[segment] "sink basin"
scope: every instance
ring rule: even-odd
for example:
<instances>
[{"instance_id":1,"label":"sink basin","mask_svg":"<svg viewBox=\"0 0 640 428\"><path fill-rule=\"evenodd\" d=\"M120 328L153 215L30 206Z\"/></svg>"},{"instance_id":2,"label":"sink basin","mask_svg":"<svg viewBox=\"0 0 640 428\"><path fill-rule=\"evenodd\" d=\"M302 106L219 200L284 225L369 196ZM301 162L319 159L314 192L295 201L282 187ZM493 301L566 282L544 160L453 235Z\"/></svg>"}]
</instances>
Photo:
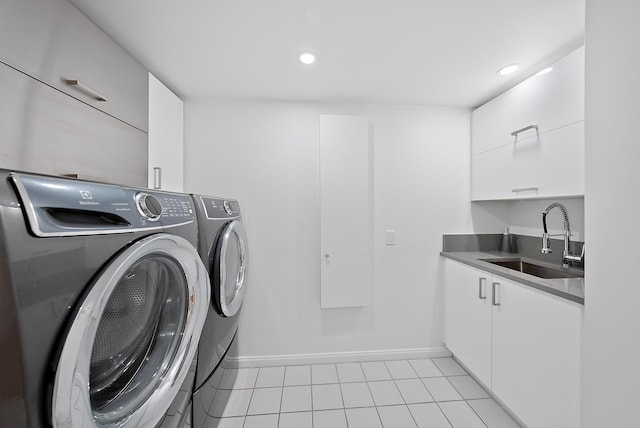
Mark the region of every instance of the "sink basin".
<instances>
[{"instance_id":1,"label":"sink basin","mask_svg":"<svg viewBox=\"0 0 640 428\"><path fill-rule=\"evenodd\" d=\"M517 271L541 278L547 279L570 278L580 278L584 277L583 273L577 272L572 272L565 270L540 265L520 259L484 259L483 261Z\"/></svg>"}]
</instances>

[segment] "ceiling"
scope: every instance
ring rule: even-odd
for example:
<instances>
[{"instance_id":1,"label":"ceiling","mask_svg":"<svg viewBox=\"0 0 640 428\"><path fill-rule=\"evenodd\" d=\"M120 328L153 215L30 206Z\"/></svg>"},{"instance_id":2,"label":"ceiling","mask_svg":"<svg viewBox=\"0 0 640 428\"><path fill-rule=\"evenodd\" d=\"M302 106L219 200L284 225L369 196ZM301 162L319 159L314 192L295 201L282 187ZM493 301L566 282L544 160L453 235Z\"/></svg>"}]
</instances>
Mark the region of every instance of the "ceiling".
<instances>
[{"instance_id":1,"label":"ceiling","mask_svg":"<svg viewBox=\"0 0 640 428\"><path fill-rule=\"evenodd\" d=\"M184 100L211 97L409 104L474 107L482 104L582 44L584 37L584 0L198 0L69 0L74 4ZM510 63L521 63L521 70L508 77L497 76L496 69ZM313 51L319 59L308 67L298 62L298 54L305 50Z\"/></svg>"}]
</instances>

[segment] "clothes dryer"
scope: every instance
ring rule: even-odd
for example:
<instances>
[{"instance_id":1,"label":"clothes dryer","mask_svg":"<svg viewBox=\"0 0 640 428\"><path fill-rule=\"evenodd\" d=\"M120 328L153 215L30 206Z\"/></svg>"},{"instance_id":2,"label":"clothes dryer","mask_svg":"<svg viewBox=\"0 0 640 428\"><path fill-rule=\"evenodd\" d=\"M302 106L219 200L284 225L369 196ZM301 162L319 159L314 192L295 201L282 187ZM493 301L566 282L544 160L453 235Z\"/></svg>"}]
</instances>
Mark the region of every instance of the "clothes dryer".
<instances>
[{"instance_id":1,"label":"clothes dryer","mask_svg":"<svg viewBox=\"0 0 640 428\"><path fill-rule=\"evenodd\" d=\"M195 389L193 397L194 408L193 415L195 427L215 427L216 419L222 416L225 405L225 399L229 397L228 393L216 393L221 388L232 388L234 377L233 360L229 358L229 351L237 334L240 313L247 286L249 256L247 239L241 217L240 206L236 200L193 195L198 221L199 236L198 247L201 258L208 270L211 287L211 301L199 345ZM224 385L220 383L224 377Z\"/></svg>"},{"instance_id":2,"label":"clothes dryer","mask_svg":"<svg viewBox=\"0 0 640 428\"><path fill-rule=\"evenodd\" d=\"M208 275L194 246L197 242L197 225L191 197L187 195L121 187L112 185L0 170L0 380L0 412L2 426L39 428L114 427L135 428L189 424L193 375L189 376L210 302Z\"/></svg>"}]
</instances>

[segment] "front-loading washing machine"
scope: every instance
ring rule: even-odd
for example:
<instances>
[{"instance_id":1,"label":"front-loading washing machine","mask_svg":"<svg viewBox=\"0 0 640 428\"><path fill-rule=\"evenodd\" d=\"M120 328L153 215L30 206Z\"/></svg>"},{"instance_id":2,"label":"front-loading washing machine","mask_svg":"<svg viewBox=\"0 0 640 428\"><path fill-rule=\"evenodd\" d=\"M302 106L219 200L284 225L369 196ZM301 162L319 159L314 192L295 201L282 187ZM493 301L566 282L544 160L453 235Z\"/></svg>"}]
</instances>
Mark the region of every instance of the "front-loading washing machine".
<instances>
[{"instance_id":1,"label":"front-loading washing machine","mask_svg":"<svg viewBox=\"0 0 640 428\"><path fill-rule=\"evenodd\" d=\"M197 428L208 428L215 427L220 417L224 416L225 400L229 398L229 391L219 391L233 386L235 370L235 361L229 353L236 338L240 313L247 286L249 256L247 238L242 221L239 203L235 200L193 195L194 203L198 221L199 237L198 248L203 262L208 270L211 287L211 301L199 345L197 364L195 388L193 396L193 425Z\"/></svg>"},{"instance_id":2,"label":"front-loading washing machine","mask_svg":"<svg viewBox=\"0 0 640 428\"><path fill-rule=\"evenodd\" d=\"M210 301L210 289L207 272L197 252L197 223L190 195L138 189L0 170L0 426L20 428L148 427L190 424L194 360Z\"/></svg>"}]
</instances>

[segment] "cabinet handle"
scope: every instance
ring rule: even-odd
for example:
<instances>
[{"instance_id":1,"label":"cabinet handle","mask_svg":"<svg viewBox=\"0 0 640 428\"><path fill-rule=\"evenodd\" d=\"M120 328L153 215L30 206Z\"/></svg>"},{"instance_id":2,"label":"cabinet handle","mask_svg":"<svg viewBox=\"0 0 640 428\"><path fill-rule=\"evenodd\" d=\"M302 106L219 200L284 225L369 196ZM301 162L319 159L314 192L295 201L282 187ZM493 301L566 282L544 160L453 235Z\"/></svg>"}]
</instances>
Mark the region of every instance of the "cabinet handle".
<instances>
[{"instance_id":1,"label":"cabinet handle","mask_svg":"<svg viewBox=\"0 0 640 428\"><path fill-rule=\"evenodd\" d=\"M501 284L497 282L493 282L492 285L492 305L495 306L500 306L500 303L498 302L497 295L499 291L498 286Z\"/></svg>"},{"instance_id":2,"label":"cabinet handle","mask_svg":"<svg viewBox=\"0 0 640 428\"><path fill-rule=\"evenodd\" d=\"M539 189L539 187L535 186L531 186L533 187L529 187L515 188L511 190L514 193L525 192L529 191L533 191L537 192Z\"/></svg>"},{"instance_id":3,"label":"cabinet handle","mask_svg":"<svg viewBox=\"0 0 640 428\"><path fill-rule=\"evenodd\" d=\"M65 79L64 81L67 85L72 86L83 92L98 101L108 101L107 98L102 95L98 92L76 79Z\"/></svg>"},{"instance_id":4,"label":"cabinet handle","mask_svg":"<svg viewBox=\"0 0 640 428\"><path fill-rule=\"evenodd\" d=\"M484 287L486 280L486 278L484 278L480 277L478 283L478 298L482 300L486 299L485 287Z\"/></svg>"},{"instance_id":5,"label":"cabinet handle","mask_svg":"<svg viewBox=\"0 0 640 428\"><path fill-rule=\"evenodd\" d=\"M153 168L154 172L154 189L161 189L161 177L162 173L161 172L161 167L155 167Z\"/></svg>"},{"instance_id":6,"label":"cabinet handle","mask_svg":"<svg viewBox=\"0 0 640 428\"><path fill-rule=\"evenodd\" d=\"M512 132L511 135L512 136L518 136L520 133L533 129L535 129L537 134L538 130L538 126L536 125L530 125Z\"/></svg>"}]
</instances>

